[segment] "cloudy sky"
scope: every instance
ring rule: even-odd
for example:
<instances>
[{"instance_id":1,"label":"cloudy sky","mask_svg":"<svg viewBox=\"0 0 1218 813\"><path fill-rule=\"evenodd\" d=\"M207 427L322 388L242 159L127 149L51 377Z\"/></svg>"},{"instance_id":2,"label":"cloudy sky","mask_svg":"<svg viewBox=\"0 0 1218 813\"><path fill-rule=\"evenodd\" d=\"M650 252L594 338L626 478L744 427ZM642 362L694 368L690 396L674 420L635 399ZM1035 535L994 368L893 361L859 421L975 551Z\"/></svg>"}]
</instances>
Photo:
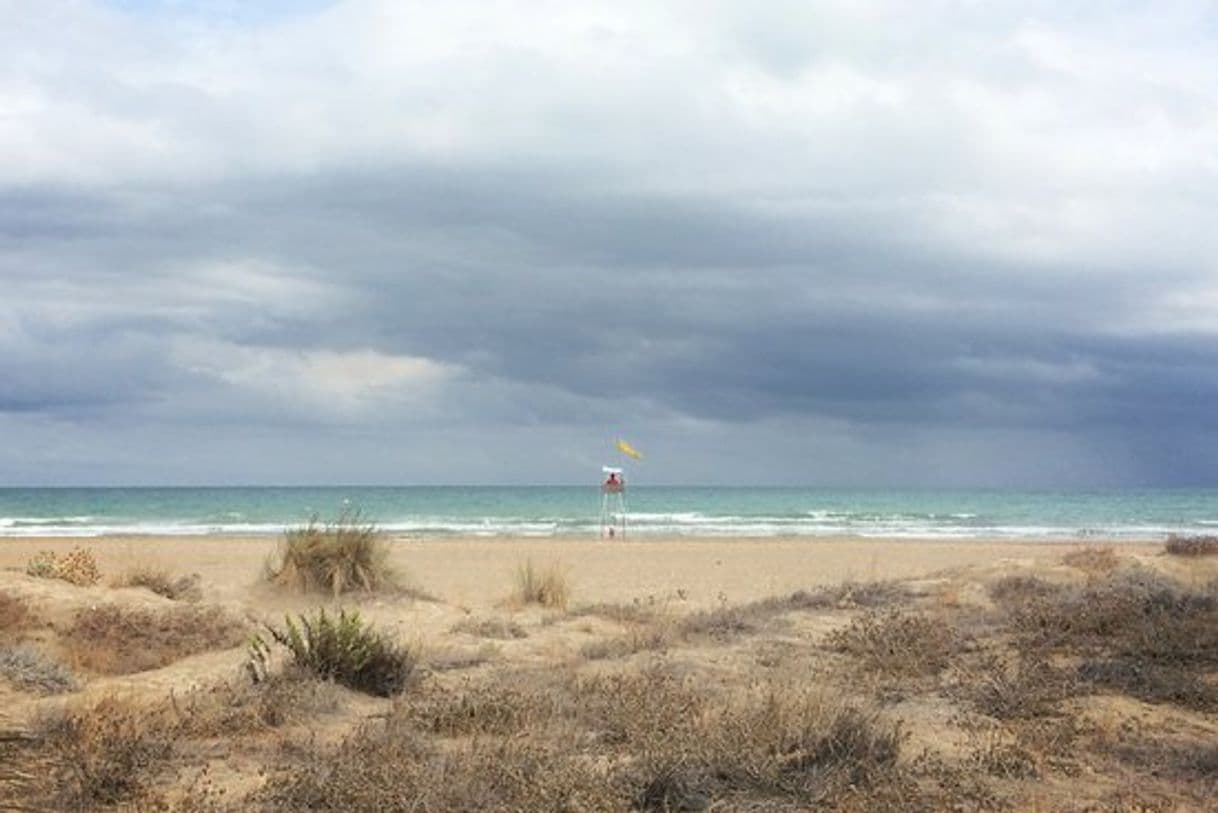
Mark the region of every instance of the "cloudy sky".
<instances>
[{"instance_id":1,"label":"cloudy sky","mask_svg":"<svg viewBox=\"0 0 1218 813\"><path fill-rule=\"evenodd\" d=\"M0 484L453 483L581 483L595 478L619 435L648 454L635 476L645 482L935 486L1205 485L1218 483L1218 6L1211 2L815 2L460 0L263 0L0 0Z\"/></svg>"}]
</instances>

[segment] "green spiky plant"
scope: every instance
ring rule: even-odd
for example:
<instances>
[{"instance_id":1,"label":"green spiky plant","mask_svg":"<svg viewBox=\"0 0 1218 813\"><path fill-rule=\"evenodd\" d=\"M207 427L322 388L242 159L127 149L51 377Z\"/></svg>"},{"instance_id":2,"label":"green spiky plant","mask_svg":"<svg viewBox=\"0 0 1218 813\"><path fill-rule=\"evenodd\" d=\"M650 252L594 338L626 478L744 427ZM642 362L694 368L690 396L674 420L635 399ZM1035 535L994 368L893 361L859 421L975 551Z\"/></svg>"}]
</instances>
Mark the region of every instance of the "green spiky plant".
<instances>
[{"instance_id":1,"label":"green spiky plant","mask_svg":"<svg viewBox=\"0 0 1218 813\"><path fill-rule=\"evenodd\" d=\"M302 614L295 620L286 616L283 630L268 625L267 630L274 641L288 649L296 665L324 679L332 680L355 690L381 697L387 697L402 692L414 668L417 659L412 651L397 644L362 619L357 611L347 612L341 608L335 616L321 609L311 618ZM255 658L260 662L250 669L253 676L260 665L265 676L266 646L260 640L250 646L252 662Z\"/></svg>"}]
</instances>

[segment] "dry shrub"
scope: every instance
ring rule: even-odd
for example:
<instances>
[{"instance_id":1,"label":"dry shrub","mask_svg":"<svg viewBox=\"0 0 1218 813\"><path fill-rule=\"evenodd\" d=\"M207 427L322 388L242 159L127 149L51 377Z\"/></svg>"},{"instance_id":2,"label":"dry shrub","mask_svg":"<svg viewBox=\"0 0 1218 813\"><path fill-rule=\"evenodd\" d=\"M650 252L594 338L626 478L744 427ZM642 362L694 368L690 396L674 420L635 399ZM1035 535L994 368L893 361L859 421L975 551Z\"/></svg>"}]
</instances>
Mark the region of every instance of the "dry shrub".
<instances>
[{"instance_id":1,"label":"dry shrub","mask_svg":"<svg viewBox=\"0 0 1218 813\"><path fill-rule=\"evenodd\" d=\"M1091 574L1109 573L1117 568L1119 564L1119 559L1113 547L1088 546L1067 554L1062 559L1063 563Z\"/></svg>"},{"instance_id":2,"label":"dry shrub","mask_svg":"<svg viewBox=\"0 0 1218 813\"><path fill-rule=\"evenodd\" d=\"M173 606L157 610L109 604L77 611L72 624L62 636L76 664L86 669L103 674L126 674L159 668L185 657L207 651L237 646L244 641L245 625L217 607Z\"/></svg>"},{"instance_id":3,"label":"dry shrub","mask_svg":"<svg viewBox=\"0 0 1218 813\"><path fill-rule=\"evenodd\" d=\"M402 692L418 661L414 652L397 644L362 619L357 611L340 610L336 616L328 614L321 608L312 618L301 614L296 622L287 617L284 630L266 627L273 640L287 648L296 666L322 679L333 680L352 689L377 696L387 697Z\"/></svg>"},{"instance_id":4,"label":"dry shrub","mask_svg":"<svg viewBox=\"0 0 1218 813\"><path fill-rule=\"evenodd\" d=\"M906 604L912 600L913 594L905 584L892 580L881 580L861 582L847 580L837 585L827 586L808 591L801 590L781 599L768 599L760 603L776 602L783 611L842 608L862 608L871 609Z\"/></svg>"},{"instance_id":5,"label":"dry shrub","mask_svg":"<svg viewBox=\"0 0 1218 813\"><path fill-rule=\"evenodd\" d=\"M644 602L637 600L631 603L600 602L593 604L580 606L570 611L572 616L578 617L589 616L594 616L622 624L645 624L650 622L658 615L655 601Z\"/></svg>"},{"instance_id":6,"label":"dry shrub","mask_svg":"<svg viewBox=\"0 0 1218 813\"><path fill-rule=\"evenodd\" d=\"M1161 662L1200 663L1218 663L1218 585L1213 584L1201 589L1190 589L1152 571L1136 570L1085 587L1063 588L1009 609L1009 623L1026 644L1065 649L1078 653L1111 651Z\"/></svg>"},{"instance_id":7,"label":"dry shrub","mask_svg":"<svg viewBox=\"0 0 1218 813\"><path fill-rule=\"evenodd\" d=\"M517 623L513 621L500 619L480 619L466 618L451 626L450 631L456 633L464 633L479 637L501 640L523 639L528 637L528 633Z\"/></svg>"},{"instance_id":8,"label":"dry shrub","mask_svg":"<svg viewBox=\"0 0 1218 813\"><path fill-rule=\"evenodd\" d=\"M1073 695L1077 687L1077 680L1069 673L1053 666L1039 653L1019 656L1012 667L994 655L985 657L970 668L963 668L950 689L951 696L967 703L979 712L1001 720L1037 718L1053 714L1059 702Z\"/></svg>"},{"instance_id":9,"label":"dry shrub","mask_svg":"<svg viewBox=\"0 0 1218 813\"><path fill-rule=\"evenodd\" d=\"M174 732L181 737L213 738L249 735L291 724L305 722L319 715L336 711L339 707L339 694L334 684L297 670L288 670L284 673L271 675L256 684L246 680L223 681L193 690L180 698L172 697L168 703L173 713Z\"/></svg>"},{"instance_id":10,"label":"dry shrub","mask_svg":"<svg viewBox=\"0 0 1218 813\"><path fill-rule=\"evenodd\" d=\"M305 527L287 531L276 553L266 567L265 578L273 584L300 592L328 591L335 596L354 590L373 591L395 589L399 586L396 576L388 564L389 547L374 525L364 522L358 512L345 512L335 521L321 526L315 517Z\"/></svg>"},{"instance_id":11,"label":"dry shrub","mask_svg":"<svg viewBox=\"0 0 1218 813\"><path fill-rule=\"evenodd\" d=\"M39 651L25 647L2 647L0 651L0 678L4 678L19 689L47 694L56 694L77 690L77 681L68 668L44 655Z\"/></svg>"},{"instance_id":12,"label":"dry shrub","mask_svg":"<svg viewBox=\"0 0 1218 813\"><path fill-rule=\"evenodd\" d=\"M1062 594L1067 588L1034 576L1013 575L1001 578L992 583L989 588L989 595L999 605L1007 608L1016 607L1026 602L1046 599Z\"/></svg>"},{"instance_id":13,"label":"dry shrub","mask_svg":"<svg viewBox=\"0 0 1218 813\"><path fill-rule=\"evenodd\" d=\"M512 599L521 605L536 604L546 608L566 610L569 602L570 588L564 569L557 563L552 563L543 569L535 566L531 558L517 567L515 574L515 588Z\"/></svg>"},{"instance_id":14,"label":"dry shrub","mask_svg":"<svg viewBox=\"0 0 1218 813\"><path fill-rule=\"evenodd\" d=\"M500 648L494 644L488 643L475 650L451 650L430 654L426 660L427 667L433 671L442 672L468 669L483 665L497 658L500 654Z\"/></svg>"},{"instance_id":15,"label":"dry shrub","mask_svg":"<svg viewBox=\"0 0 1218 813\"><path fill-rule=\"evenodd\" d=\"M26 570L28 575L44 578L57 578L78 586L93 586L100 580L100 571L92 552L82 547L76 547L60 558L53 551L42 551L37 554L27 563Z\"/></svg>"},{"instance_id":16,"label":"dry shrub","mask_svg":"<svg viewBox=\"0 0 1218 813\"><path fill-rule=\"evenodd\" d=\"M1218 711L1218 686L1193 670L1182 668L1178 665L1165 665L1124 658L1086 660L1079 666L1078 675L1081 680L1097 688L1115 691L1152 703L1171 703L1182 707L1205 712Z\"/></svg>"},{"instance_id":17,"label":"dry shrub","mask_svg":"<svg viewBox=\"0 0 1218 813\"><path fill-rule=\"evenodd\" d=\"M91 704L70 707L39 721L36 731L42 754L51 764L49 788L52 796L47 809L70 810L89 810L134 799L148 788L158 769L164 766L172 752L174 734L171 716L165 708L155 709L115 697L107 697Z\"/></svg>"},{"instance_id":18,"label":"dry shrub","mask_svg":"<svg viewBox=\"0 0 1218 813\"><path fill-rule=\"evenodd\" d=\"M1143 773L1178 781L1203 780L1211 782L1218 778L1218 744L1208 741L1171 741L1159 739L1139 739L1131 741L1124 739L1109 749L1111 753L1124 763L1140 769Z\"/></svg>"},{"instance_id":19,"label":"dry shrub","mask_svg":"<svg viewBox=\"0 0 1218 813\"><path fill-rule=\"evenodd\" d=\"M127 571L112 582L112 587L142 587L171 600L198 601L202 596L200 577L196 574L174 578L167 570L146 566L138 566Z\"/></svg>"},{"instance_id":20,"label":"dry shrub","mask_svg":"<svg viewBox=\"0 0 1218 813\"><path fill-rule=\"evenodd\" d=\"M1218 536L1209 535L1187 536L1171 535L1165 543L1165 552L1171 555L1194 557L1218 555Z\"/></svg>"},{"instance_id":21,"label":"dry shrub","mask_svg":"<svg viewBox=\"0 0 1218 813\"><path fill-rule=\"evenodd\" d=\"M606 780L606 770L567 751L565 743L543 741L530 736L477 738L442 750L404 721L392 718L384 724L366 726L334 750L310 747L294 763L275 773L254 797L268 809L279 811L323 811L350 813L379 813L386 810L410 810L425 813L460 810L515 811L627 811L628 807Z\"/></svg>"},{"instance_id":22,"label":"dry shrub","mask_svg":"<svg viewBox=\"0 0 1218 813\"><path fill-rule=\"evenodd\" d=\"M412 697L410 704L403 704L397 711L398 716L422 731L445 737L477 735L509 735L529 730L536 731L549 725L561 715L572 715L570 691L560 678L515 673L491 682L466 682L454 689L430 689Z\"/></svg>"},{"instance_id":23,"label":"dry shrub","mask_svg":"<svg viewBox=\"0 0 1218 813\"><path fill-rule=\"evenodd\" d=\"M32 625L35 619L26 601L5 591L0 591L0 633L21 631Z\"/></svg>"},{"instance_id":24,"label":"dry shrub","mask_svg":"<svg viewBox=\"0 0 1218 813\"><path fill-rule=\"evenodd\" d=\"M552 673L514 673L492 683L470 683L448 691L435 689L398 706L385 724L366 727L333 751L314 749L274 776L258 798L274 810L365 811L406 808L422 811L469 810L592 810L805 809L856 804L858 809L911 809L917 805L866 803L913 792L897 763L903 733L875 713L841 700L772 684L731 700L663 669L582 677Z\"/></svg>"},{"instance_id":25,"label":"dry shrub","mask_svg":"<svg viewBox=\"0 0 1218 813\"><path fill-rule=\"evenodd\" d=\"M675 623L661 619L650 624L633 626L620 636L589 642L580 647L580 655L589 660L613 659L626 657L643 651L652 652L665 650L677 643L678 635Z\"/></svg>"},{"instance_id":26,"label":"dry shrub","mask_svg":"<svg viewBox=\"0 0 1218 813\"><path fill-rule=\"evenodd\" d=\"M831 632L826 641L831 648L854 657L858 668L881 676L895 678L906 677L913 678L935 675L947 666L958 645L956 632L942 621L919 614L904 613L896 610L867 611L853 620L849 626Z\"/></svg>"}]
</instances>

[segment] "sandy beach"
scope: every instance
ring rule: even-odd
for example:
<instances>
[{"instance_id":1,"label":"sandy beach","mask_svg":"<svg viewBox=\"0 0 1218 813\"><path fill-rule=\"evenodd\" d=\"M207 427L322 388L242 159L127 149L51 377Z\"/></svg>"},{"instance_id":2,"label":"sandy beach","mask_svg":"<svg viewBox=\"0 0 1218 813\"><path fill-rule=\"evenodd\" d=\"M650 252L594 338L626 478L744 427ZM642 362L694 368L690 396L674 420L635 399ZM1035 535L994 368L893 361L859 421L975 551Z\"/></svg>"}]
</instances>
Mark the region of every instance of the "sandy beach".
<instances>
[{"instance_id":1,"label":"sandy beach","mask_svg":"<svg viewBox=\"0 0 1218 813\"><path fill-rule=\"evenodd\" d=\"M21 744L8 753L16 765L64 758L38 720L80 709L77 726L103 725L111 713L97 711L118 696L131 707L116 725L128 732L142 715L168 714L174 735L156 767L141 767L112 799L84 782L69 801L83 809L125 809L154 801L175 810L346 809L292 801L264 781L269 774L300 790L299 756L284 762L285 743L311 741L310 758L342 765L371 735L366 725L390 716L451 713L445 702L465 708L486 693L507 692L523 705L588 689L586 681L680 674L679 689L706 692L709 719L761 685L796 687L809 683L875 710L876 720L904 731L883 785L837 789L828 809L931 809L950 802L961 809L1202 810L1214 773L1131 763L1110 740L1125 737L1170 751L1187 743L1218 742L1218 721L1209 705L1213 676L1208 654L1198 660L1197 688L1159 696L1134 684L1078 683L1093 654L1060 650L1019 613L1050 595L1063 604L1042 611L1072 614L1147 578L1166 589L1212 596L1218 558L1168 556L1161 543L829 538L657 538L614 540L579 538L387 538L389 562L408 592L297 593L266 584L263 567L280 542L274 537L127 537L10 539L0 542L0 646L33 647L73 672L70 692L0 680L0 729ZM398 699L376 699L332 685L316 710L293 693L286 703L303 711L235 725L230 715L267 692L243 678L249 634L294 615L337 606L357 610L379 630L410 647L417 661L410 686ZM235 625L225 635L151 666L130 667L131 650L173 647L175 632L143 641L138 630L107 644L113 629L97 627L82 643L76 630L100 607L164 630L176 613L215 611ZM1033 662L1044 685L1070 685L1052 698L1053 711L1008 714L968 681L1028 692L1023 638L1046 648ZM27 574L27 564L45 550L62 557L77 547L92 553L102 578L92 587ZM563 606L541 607L514 598L516 572L526 562L560 573L568 594ZM748 788L700 774L686 809L752 809ZM113 585L139 569L191 577L198 589L189 601L169 599L143 587ZM60 799L35 771L0 772L0 799ZM900 628L907 637L887 645L905 664L894 668L849 647L850 636ZM453 782L414 777L412 789L430 810L467 804L451 794ZM626 799L607 795L582 809L678 809ZM189 807L201 774L223 791L212 807ZM1071 720L1070 746L1039 741L1038 727ZM447 733L444 747L470 748L467 764L477 765L485 739ZM330 787L337 804L354 810L395 809L382 798L360 801ZM528 736L549 754L548 725L533 720L510 737ZM781 793L771 810L801 809L811 790ZM532 784L493 810L535 803ZM630 750L605 758L633 766L638 755ZM1180 607L1212 607L1207 599L1180 599ZM943 659L904 671L938 649ZM1154 801L1159 807L1121 807L1128 799ZM698 807L699 794L722 800L718 807ZM476 771L461 780L474 789L485 777ZM1006 767L994 743L1013 749ZM933 753L934 772L914 757ZM995 669L1014 669L994 685ZM97 658L107 645L124 651Z\"/></svg>"}]
</instances>

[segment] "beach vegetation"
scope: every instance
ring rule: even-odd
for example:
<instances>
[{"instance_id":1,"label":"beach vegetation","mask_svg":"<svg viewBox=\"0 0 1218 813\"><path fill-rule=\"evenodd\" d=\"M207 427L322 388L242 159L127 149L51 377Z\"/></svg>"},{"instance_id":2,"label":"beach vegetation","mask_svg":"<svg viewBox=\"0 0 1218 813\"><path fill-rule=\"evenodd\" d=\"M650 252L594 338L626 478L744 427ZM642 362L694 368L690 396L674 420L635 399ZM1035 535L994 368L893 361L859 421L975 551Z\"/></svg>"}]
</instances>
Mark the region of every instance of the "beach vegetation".
<instances>
[{"instance_id":1,"label":"beach vegetation","mask_svg":"<svg viewBox=\"0 0 1218 813\"><path fill-rule=\"evenodd\" d=\"M26 628L33 622L34 616L29 607L27 602L22 598L6 591L0 591L0 633L16 631Z\"/></svg>"},{"instance_id":2,"label":"beach vegetation","mask_svg":"<svg viewBox=\"0 0 1218 813\"><path fill-rule=\"evenodd\" d=\"M1078 569L1090 574L1107 574L1119 567L1119 558L1114 548L1110 546L1089 545L1075 551L1065 554L1062 559L1064 564Z\"/></svg>"},{"instance_id":3,"label":"beach vegetation","mask_svg":"<svg viewBox=\"0 0 1218 813\"><path fill-rule=\"evenodd\" d=\"M389 545L373 523L365 521L357 510L343 512L337 520L323 524L316 517L303 527L286 531L277 550L266 565L264 577L273 584L299 592L328 592L335 596L357 590L369 592L396 588L400 585L389 563Z\"/></svg>"},{"instance_id":4,"label":"beach vegetation","mask_svg":"<svg viewBox=\"0 0 1218 813\"><path fill-rule=\"evenodd\" d=\"M37 650L29 647L0 647L0 676L19 690L37 692L43 694L57 694L74 691L78 688L77 680L68 668Z\"/></svg>"},{"instance_id":5,"label":"beach vegetation","mask_svg":"<svg viewBox=\"0 0 1218 813\"><path fill-rule=\"evenodd\" d=\"M75 613L71 625L60 635L73 661L79 667L99 674L128 674L161 667L185 657L207 651L234 647L242 643L245 637L246 625L216 606L170 605L158 610L110 603L80 609Z\"/></svg>"},{"instance_id":6,"label":"beach vegetation","mask_svg":"<svg viewBox=\"0 0 1218 813\"><path fill-rule=\"evenodd\" d=\"M369 811L392 808L395 800L408 799L419 809L661 811L750 808L781 809L836 809L852 802L862 809L907 809L886 803L918 793L897 761L905 735L900 725L853 701L776 684L760 686L740 696L726 696L709 684L696 685L663 668L650 667L630 672L584 676L569 672L519 672L486 683L467 683L454 690L435 689L398 706L384 722L365 726L335 749L319 747L276 772L259 795L276 809Z\"/></svg>"},{"instance_id":7,"label":"beach vegetation","mask_svg":"<svg viewBox=\"0 0 1218 813\"><path fill-rule=\"evenodd\" d=\"M93 586L100 580L100 572L94 554L86 548L77 547L61 557L49 550L41 551L29 560L26 566L26 573L34 577L59 579L78 586Z\"/></svg>"},{"instance_id":8,"label":"beach vegetation","mask_svg":"<svg viewBox=\"0 0 1218 813\"><path fill-rule=\"evenodd\" d=\"M456 633L464 633L478 637L501 640L515 640L527 638L529 634L521 625L514 621L496 618L465 618L450 627L450 631Z\"/></svg>"},{"instance_id":9,"label":"beach vegetation","mask_svg":"<svg viewBox=\"0 0 1218 813\"><path fill-rule=\"evenodd\" d=\"M322 607L312 617L301 614L294 620L288 616L282 629L268 626L267 631L273 641L287 648L294 665L322 679L331 680L355 690L376 696L387 697L400 693L406 686L417 663L416 654L409 648L400 645L362 619L357 611L339 610L337 614L327 613Z\"/></svg>"},{"instance_id":10,"label":"beach vegetation","mask_svg":"<svg viewBox=\"0 0 1218 813\"><path fill-rule=\"evenodd\" d=\"M92 810L134 800L150 787L158 770L165 766L172 752L175 733L166 709L158 709L116 696L107 696L93 702L72 705L48 712L33 725L37 752L31 755L51 781L44 784L48 798L40 800L47 807L31 809Z\"/></svg>"},{"instance_id":11,"label":"beach vegetation","mask_svg":"<svg viewBox=\"0 0 1218 813\"><path fill-rule=\"evenodd\" d=\"M523 563L518 565L515 574L515 587L512 597L516 604L523 605L535 604L548 609L567 610L570 598L570 585L564 568L556 562L543 567L537 566L530 557Z\"/></svg>"},{"instance_id":12,"label":"beach vegetation","mask_svg":"<svg viewBox=\"0 0 1218 813\"><path fill-rule=\"evenodd\" d=\"M112 580L111 585L116 588L131 587L141 587L171 600L196 602L200 600L202 596L200 577L196 574L174 577L165 569L142 565L131 568Z\"/></svg>"},{"instance_id":13,"label":"beach vegetation","mask_svg":"<svg viewBox=\"0 0 1218 813\"><path fill-rule=\"evenodd\" d=\"M959 646L958 635L952 626L927 615L888 609L868 611L856 617L846 626L833 631L826 637L830 649L852 656L854 665L866 674L890 678L916 678L936 675L946 667Z\"/></svg>"},{"instance_id":14,"label":"beach vegetation","mask_svg":"<svg viewBox=\"0 0 1218 813\"><path fill-rule=\"evenodd\" d=\"M1165 543L1165 552L1171 555L1191 557L1218 556L1218 536L1210 535L1171 535Z\"/></svg>"}]
</instances>

